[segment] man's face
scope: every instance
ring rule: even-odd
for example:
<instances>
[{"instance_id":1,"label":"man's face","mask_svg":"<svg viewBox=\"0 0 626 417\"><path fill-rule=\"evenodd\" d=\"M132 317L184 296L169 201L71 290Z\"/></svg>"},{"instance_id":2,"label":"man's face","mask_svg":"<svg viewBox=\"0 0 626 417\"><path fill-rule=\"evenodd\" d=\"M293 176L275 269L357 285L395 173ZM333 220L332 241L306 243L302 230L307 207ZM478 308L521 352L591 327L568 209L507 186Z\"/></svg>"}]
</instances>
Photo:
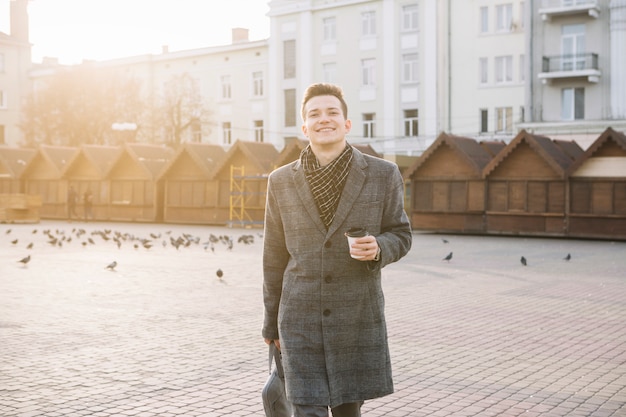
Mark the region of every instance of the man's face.
<instances>
[{"instance_id":1,"label":"man's face","mask_svg":"<svg viewBox=\"0 0 626 417\"><path fill-rule=\"evenodd\" d=\"M345 135L349 133L351 126L351 121L344 117L339 99L331 95L326 95L312 97L305 105L305 120L302 126L302 130L305 136L308 137L312 144L320 146L337 144L345 141Z\"/></svg>"}]
</instances>

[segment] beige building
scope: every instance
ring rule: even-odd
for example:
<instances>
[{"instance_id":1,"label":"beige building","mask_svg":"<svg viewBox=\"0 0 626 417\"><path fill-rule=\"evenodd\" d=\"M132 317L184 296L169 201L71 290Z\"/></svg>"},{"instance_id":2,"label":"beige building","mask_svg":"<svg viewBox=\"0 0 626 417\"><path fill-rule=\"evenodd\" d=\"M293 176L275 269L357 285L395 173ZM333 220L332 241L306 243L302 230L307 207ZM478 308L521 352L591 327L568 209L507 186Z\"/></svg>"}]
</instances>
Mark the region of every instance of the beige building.
<instances>
[{"instance_id":1,"label":"beige building","mask_svg":"<svg viewBox=\"0 0 626 417\"><path fill-rule=\"evenodd\" d=\"M426 105L426 97L420 89L428 83L420 78L419 33L420 18L418 2L410 0L274 0L269 3L271 26L269 44L271 70L269 104L271 112L269 140L280 148L291 139L302 137L299 111L301 95L309 84L317 82L330 82L339 84L344 90L349 106L349 117L353 124L349 140L353 143L369 143L380 153L409 153L426 146L418 140L424 135L436 136L437 109Z\"/></svg>"},{"instance_id":2,"label":"beige building","mask_svg":"<svg viewBox=\"0 0 626 417\"><path fill-rule=\"evenodd\" d=\"M0 32L0 144L16 144L20 142L22 134L18 126L21 118L20 114L23 101L30 91L30 82L28 76L28 71L31 66L31 47L29 43L27 9L27 0L15 0L10 2L10 34Z\"/></svg>"},{"instance_id":3,"label":"beige building","mask_svg":"<svg viewBox=\"0 0 626 417\"><path fill-rule=\"evenodd\" d=\"M536 0L527 2L527 11L533 18L527 34L527 47L530 52L528 65L531 75L526 86L526 122L520 126L534 133L577 141L583 148L587 148L608 126L620 132L626 130L626 0Z\"/></svg>"}]
</instances>

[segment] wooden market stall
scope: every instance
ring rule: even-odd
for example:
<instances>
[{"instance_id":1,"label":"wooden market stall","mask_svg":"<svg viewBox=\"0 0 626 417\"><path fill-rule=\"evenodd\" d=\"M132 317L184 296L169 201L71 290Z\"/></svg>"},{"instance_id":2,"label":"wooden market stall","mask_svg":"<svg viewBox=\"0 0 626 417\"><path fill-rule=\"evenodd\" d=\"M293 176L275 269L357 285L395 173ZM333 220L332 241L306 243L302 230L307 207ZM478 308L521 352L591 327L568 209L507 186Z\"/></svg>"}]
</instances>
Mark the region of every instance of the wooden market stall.
<instances>
[{"instance_id":1,"label":"wooden market stall","mask_svg":"<svg viewBox=\"0 0 626 417\"><path fill-rule=\"evenodd\" d=\"M24 193L24 188L22 176L27 167L33 160L37 152L35 149L17 148L4 146L0 146L0 193L7 194L20 193Z\"/></svg>"},{"instance_id":2,"label":"wooden market stall","mask_svg":"<svg viewBox=\"0 0 626 417\"><path fill-rule=\"evenodd\" d=\"M483 220L485 208L485 182L482 175L483 169L493 158L491 151L496 148L504 148L504 143L490 143L489 146L484 146L473 139L441 133L428 149L404 172L404 176L411 184L410 216L413 228L417 230L429 230L443 232L455 232L478 233L483 232L485 227Z\"/></svg>"},{"instance_id":3,"label":"wooden market stall","mask_svg":"<svg viewBox=\"0 0 626 417\"><path fill-rule=\"evenodd\" d=\"M92 196L92 220L110 220L109 206L110 190L108 176L109 171L120 155L122 149L117 146L89 145L82 145L78 152L68 165L64 173L65 183L67 187L65 191L71 186L77 191L79 200L77 213L84 219L88 219L85 204L86 193L90 192Z\"/></svg>"},{"instance_id":4,"label":"wooden market stall","mask_svg":"<svg viewBox=\"0 0 626 417\"><path fill-rule=\"evenodd\" d=\"M242 226L262 224L264 219L265 202L267 187L267 177L274 168L279 155L278 150L270 143L249 142L237 140L228 151L225 157L217 166L215 172L215 177L219 182L219 195L218 200L219 220L229 225L238 225Z\"/></svg>"},{"instance_id":5,"label":"wooden market stall","mask_svg":"<svg viewBox=\"0 0 626 417\"><path fill-rule=\"evenodd\" d=\"M22 175L22 179L24 188L24 193L30 195L36 195L40 196L42 204L40 210L40 214L41 218L55 219L63 218L67 218L67 191L68 189L67 182L63 176L68 165L78 153L80 149L73 147L69 147L46 145L40 145L35 156L31 162L25 169Z\"/></svg>"},{"instance_id":6,"label":"wooden market stall","mask_svg":"<svg viewBox=\"0 0 626 417\"><path fill-rule=\"evenodd\" d=\"M111 220L124 221L159 222L163 220L163 205L164 193L163 182L158 180L160 175L174 156L175 151L169 146L138 143L127 143L122 149L121 153L108 173L108 179L110 183L110 192L109 211Z\"/></svg>"},{"instance_id":7,"label":"wooden market stall","mask_svg":"<svg viewBox=\"0 0 626 417\"><path fill-rule=\"evenodd\" d=\"M484 169L483 174L487 184L486 205L486 232L491 233L563 236L567 231L566 211L567 199L567 170L574 162L574 154L581 152L571 152L577 146L574 142L568 143L568 152L564 151L564 141L554 141L546 137L534 135L522 130L510 143L491 160Z\"/></svg>"},{"instance_id":8,"label":"wooden market stall","mask_svg":"<svg viewBox=\"0 0 626 417\"><path fill-rule=\"evenodd\" d=\"M158 181L162 181L164 193L163 198L163 221L168 223L221 224L225 222L226 217L220 210L218 205L219 183L215 176L215 167L226 157L226 152L221 146L203 143L185 143L177 151L158 177Z\"/></svg>"},{"instance_id":9,"label":"wooden market stall","mask_svg":"<svg viewBox=\"0 0 626 417\"><path fill-rule=\"evenodd\" d=\"M626 239L626 134L607 128L598 138L569 169L569 220L568 235L576 237L584 237L622 239Z\"/></svg>"}]
</instances>

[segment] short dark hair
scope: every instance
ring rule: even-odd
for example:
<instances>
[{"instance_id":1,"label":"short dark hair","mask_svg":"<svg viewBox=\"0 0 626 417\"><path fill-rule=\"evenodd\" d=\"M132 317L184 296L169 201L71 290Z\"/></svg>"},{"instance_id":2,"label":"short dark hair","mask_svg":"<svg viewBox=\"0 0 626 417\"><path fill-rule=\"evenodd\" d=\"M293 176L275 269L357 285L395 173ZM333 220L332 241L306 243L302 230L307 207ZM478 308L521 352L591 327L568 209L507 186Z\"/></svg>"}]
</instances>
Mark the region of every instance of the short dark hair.
<instances>
[{"instance_id":1,"label":"short dark hair","mask_svg":"<svg viewBox=\"0 0 626 417\"><path fill-rule=\"evenodd\" d=\"M337 97L341 103L341 107L343 112L344 118L348 119L347 118L348 111L346 102L345 102L342 89L338 86L333 84L325 83L317 83L309 86L306 90L303 97L301 105L301 115L303 120L307 119L306 118L305 111L305 106L308 101L314 97L319 96L324 96L329 95Z\"/></svg>"}]
</instances>

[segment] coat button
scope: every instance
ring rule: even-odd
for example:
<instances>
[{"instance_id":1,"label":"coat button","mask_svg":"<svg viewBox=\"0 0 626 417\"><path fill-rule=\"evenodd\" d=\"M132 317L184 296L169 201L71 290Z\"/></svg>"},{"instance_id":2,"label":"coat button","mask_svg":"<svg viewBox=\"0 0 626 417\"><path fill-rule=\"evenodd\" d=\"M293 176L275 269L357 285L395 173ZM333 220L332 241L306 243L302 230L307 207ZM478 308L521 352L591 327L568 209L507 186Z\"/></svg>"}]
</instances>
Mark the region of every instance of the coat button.
<instances>
[{"instance_id":1,"label":"coat button","mask_svg":"<svg viewBox=\"0 0 626 417\"><path fill-rule=\"evenodd\" d=\"M326 241L328 242L325 242L324 246L326 247L324 248L329 248L333 245L332 244L330 241Z\"/></svg>"},{"instance_id":2,"label":"coat button","mask_svg":"<svg viewBox=\"0 0 626 417\"><path fill-rule=\"evenodd\" d=\"M331 283L332 281L332 277L331 275L327 275L325 278L325 282L327 283Z\"/></svg>"},{"instance_id":3,"label":"coat button","mask_svg":"<svg viewBox=\"0 0 626 417\"><path fill-rule=\"evenodd\" d=\"M327 317L331 314L331 311L329 309L325 309L323 312L323 315Z\"/></svg>"}]
</instances>

